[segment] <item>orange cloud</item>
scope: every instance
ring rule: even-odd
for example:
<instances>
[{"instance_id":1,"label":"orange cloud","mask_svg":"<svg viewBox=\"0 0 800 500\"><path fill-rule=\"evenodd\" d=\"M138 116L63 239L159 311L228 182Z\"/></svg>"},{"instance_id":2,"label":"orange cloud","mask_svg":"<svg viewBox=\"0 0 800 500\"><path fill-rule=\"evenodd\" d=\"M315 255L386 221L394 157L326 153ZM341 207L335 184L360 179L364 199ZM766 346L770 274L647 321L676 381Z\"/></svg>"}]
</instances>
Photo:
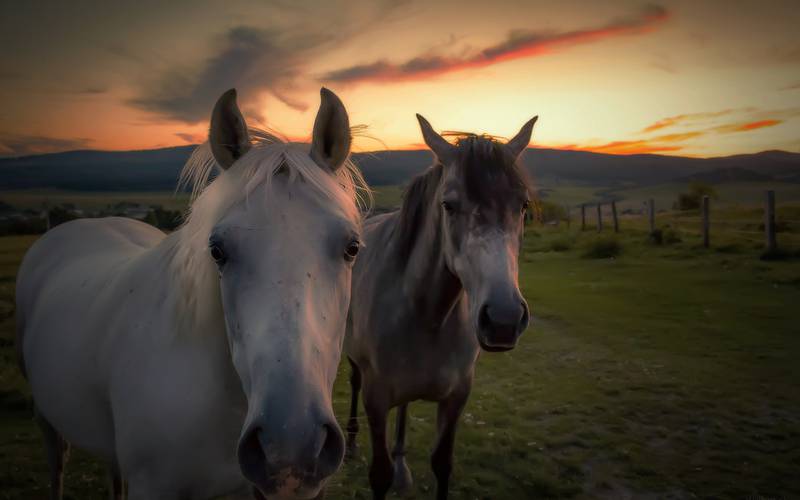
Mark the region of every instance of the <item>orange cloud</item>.
<instances>
[{"instance_id":1,"label":"orange cloud","mask_svg":"<svg viewBox=\"0 0 800 500\"><path fill-rule=\"evenodd\" d=\"M683 114L673 116L664 118L650 125L642 130L642 133L647 133L676 125L681 123L711 119L729 114L738 110L730 109L713 112L706 112Z\"/></svg>"},{"instance_id":2,"label":"orange cloud","mask_svg":"<svg viewBox=\"0 0 800 500\"><path fill-rule=\"evenodd\" d=\"M705 132L692 132L672 134L667 134L648 139L643 139L623 141L614 141L602 144L575 145L573 144L561 146L558 149L563 149L622 155L663 153L680 151L684 149L684 145L678 144L703 135Z\"/></svg>"},{"instance_id":3,"label":"orange cloud","mask_svg":"<svg viewBox=\"0 0 800 500\"><path fill-rule=\"evenodd\" d=\"M646 140L634 140L630 141L613 141L608 143L596 145L577 145L573 144L556 146L556 149L592 152L598 153L622 155L645 154L652 154L681 151L683 147L679 145L656 144Z\"/></svg>"},{"instance_id":4,"label":"orange cloud","mask_svg":"<svg viewBox=\"0 0 800 500\"><path fill-rule=\"evenodd\" d=\"M635 16L616 20L599 27L559 33L543 33L517 30L510 33L505 41L486 48L470 56L454 57L435 55L420 55L400 64L382 61L352 66L333 71L323 76L321 81L340 83L351 83L368 81L383 82L423 79L465 69L480 68L507 61L544 55L559 47L566 47L593 42L609 37L644 33L650 31L669 18L669 12L663 7L656 5L649 5Z\"/></svg>"},{"instance_id":5,"label":"orange cloud","mask_svg":"<svg viewBox=\"0 0 800 500\"><path fill-rule=\"evenodd\" d=\"M742 124L734 126L733 131L748 131L767 127L771 127L783 123L783 120L768 119L766 120L761 120Z\"/></svg>"}]
</instances>

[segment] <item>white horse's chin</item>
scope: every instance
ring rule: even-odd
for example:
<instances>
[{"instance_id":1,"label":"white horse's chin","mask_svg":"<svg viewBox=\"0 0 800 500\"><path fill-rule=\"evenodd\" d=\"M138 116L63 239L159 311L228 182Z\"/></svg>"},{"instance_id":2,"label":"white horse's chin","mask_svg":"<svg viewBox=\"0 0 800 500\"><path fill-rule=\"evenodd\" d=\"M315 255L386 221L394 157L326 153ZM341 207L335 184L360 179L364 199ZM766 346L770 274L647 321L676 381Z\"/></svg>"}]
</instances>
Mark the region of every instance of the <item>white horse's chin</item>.
<instances>
[{"instance_id":1,"label":"white horse's chin","mask_svg":"<svg viewBox=\"0 0 800 500\"><path fill-rule=\"evenodd\" d=\"M325 482L323 481L314 487L309 487L293 481L287 481L286 485L278 490L274 495L269 495L268 499L285 500L310 500L318 497Z\"/></svg>"}]
</instances>

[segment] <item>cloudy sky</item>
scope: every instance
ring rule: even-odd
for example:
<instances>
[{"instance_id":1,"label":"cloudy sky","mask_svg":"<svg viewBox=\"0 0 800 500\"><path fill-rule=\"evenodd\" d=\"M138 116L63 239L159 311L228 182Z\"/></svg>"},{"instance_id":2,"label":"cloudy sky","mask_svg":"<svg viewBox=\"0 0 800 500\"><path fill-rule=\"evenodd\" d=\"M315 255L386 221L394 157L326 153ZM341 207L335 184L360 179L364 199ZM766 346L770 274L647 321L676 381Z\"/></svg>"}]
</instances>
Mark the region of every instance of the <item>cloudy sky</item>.
<instances>
[{"instance_id":1,"label":"cloudy sky","mask_svg":"<svg viewBox=\"0 0 800 500\"><path fill-rule=\"evenodd\" d=\"M627 154L644 152L699 156L714 156L777 149L800 151L800 12L796 1L592 1L345 1L240 0L221 2L0 1L0 156L85 148L122 150L172 146L203 141L211 108L222 91L236 86L245 115L252 125L272 128L297 141L308 138L318 102L319 87L325 85L341 95L354 123L368 125L367 134L356 141L357 150L419 147L420 139L414 112L423 113L437 129L482 132L508 137L533 115L539 115L532 145Z\"/></svg>"}]
</instances>

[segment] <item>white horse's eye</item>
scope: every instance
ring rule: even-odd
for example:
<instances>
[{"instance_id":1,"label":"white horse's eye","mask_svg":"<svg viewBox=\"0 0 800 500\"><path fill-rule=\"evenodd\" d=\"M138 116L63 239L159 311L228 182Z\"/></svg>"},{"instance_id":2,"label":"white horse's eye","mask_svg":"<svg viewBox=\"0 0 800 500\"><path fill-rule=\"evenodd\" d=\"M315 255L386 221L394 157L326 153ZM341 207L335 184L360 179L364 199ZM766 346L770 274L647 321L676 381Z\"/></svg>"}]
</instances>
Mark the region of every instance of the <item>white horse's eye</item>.
<instances>
[{"instance_id":1,"label":"white horse's eye","mask_svg":"<svg viewBox=\"0 0 800 500\"><path fill-rule=\"evenodd\" d=\"M210 253L212 257L216 264L220 266L224 264L226 260L226 257L225 253L220 245L213 242L210 246Z\"/></svg>"},{"instance_id":2,"label":"white horse's eye","mask_svg":"<svg viewBox=\"0 0 800 500\"><path fill-rule=\"evenodd\" d=\"M356 257L360 249L361 245L358 240L353 240L349 242L345 250L344 258L349 261L353 261Z\"/></svg>"}]
</instances>

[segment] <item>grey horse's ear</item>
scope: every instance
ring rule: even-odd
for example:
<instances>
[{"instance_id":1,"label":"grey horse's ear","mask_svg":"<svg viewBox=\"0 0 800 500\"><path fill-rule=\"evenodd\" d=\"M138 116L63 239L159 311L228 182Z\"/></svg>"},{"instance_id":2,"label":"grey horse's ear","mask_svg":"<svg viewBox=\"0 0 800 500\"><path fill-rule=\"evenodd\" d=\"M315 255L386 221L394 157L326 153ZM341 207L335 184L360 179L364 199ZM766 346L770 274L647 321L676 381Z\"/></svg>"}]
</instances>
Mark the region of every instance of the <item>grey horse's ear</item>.
<instances>
[{"instance_id":1,"label":"grey horse's ear","mask_svg":"<svg viewBox=\"0 0 800 500\"><path fill-rule=\"evenodd\" d=\"M348 115L342 101L331 91L324 87L320 89L321 103L314 123L311 148L311 157L318 165L333 172L341 167L349 155L352 142Z\"/></svg>"},{"instance_id":2,"label":"grey horse's ear","mask_svg":"<svg viewBox=\"0 0 800 500\"><path fill-rule=\"evenodd\" d=\"M517 135L507 142L506 146L514 158L518 158L525 150L528 146L530 142L533 128L538 119L538 115L527 122L520 130Z\"/></svg>"},{"instance_id":3,"label":"grey horse's ear","mask_svg":"<svg viewBox=\"0 0 800 500\"><path fill-rule=\"evenodd\" d=\"M209 141L212 153L216 161L223 169L227 169L250 149L251 145L246 123L236 103L237 94L235 89L229 89L219 98L212 113L209 135Z\"/></svg>"},{"instance_id":4,"label":"grey horse's ear","mask_svg":"<svg viewBox=\"0 0 800 500\"><path fill-rule=\"evenodd\" d=\"M452 157L455 148L433 129L429 122L424 117L419 114L415 114L419 123L423 138L426 144L434 153L439 161L443 164L448 163Z\"/></svg>"}]
</instances>

